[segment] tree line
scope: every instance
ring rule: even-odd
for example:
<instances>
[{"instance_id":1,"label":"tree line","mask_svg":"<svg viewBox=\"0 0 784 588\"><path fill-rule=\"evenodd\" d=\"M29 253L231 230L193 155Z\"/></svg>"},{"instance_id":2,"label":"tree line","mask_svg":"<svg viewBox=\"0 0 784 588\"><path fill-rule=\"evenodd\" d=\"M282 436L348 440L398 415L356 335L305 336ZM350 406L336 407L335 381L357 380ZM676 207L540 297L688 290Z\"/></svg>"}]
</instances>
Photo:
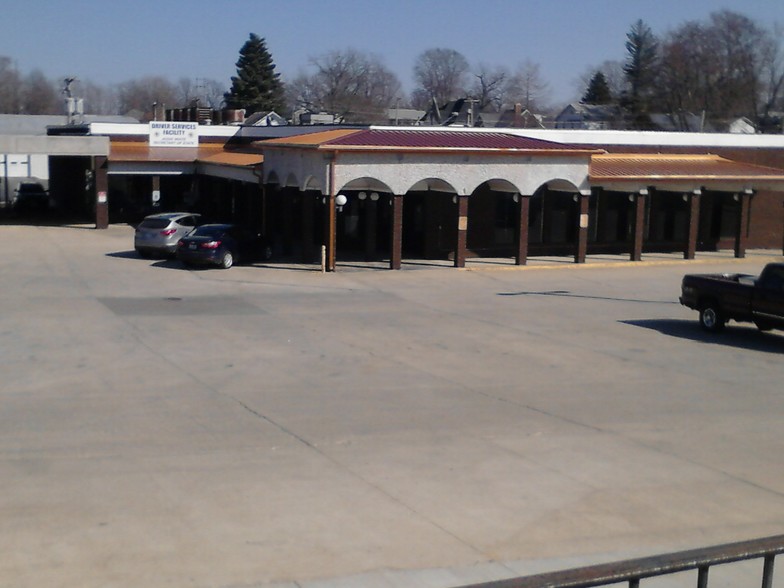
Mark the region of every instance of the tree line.
<instances>
[{"instance_id":1,"label":"tree line","mask_svg":"<svg viewBox=\"0 0 784 588\"><path fill-rule=\"evenodd\" d=\"M84 98L87 111L97 114L149 113L153 104L180 107L195 103L212 108L244 108L247 114L272 110L289 117L296 111L327 112L346 122L368 123L385 121L387 108L404 107L424 109L460 98L473 98L482 112L499 111L517 104L536 114L553 111L550 86L539 65L524 59L515 65L478 63L472 65L458 50L434 47L419 54L413 65L415 88L407 95L398 77L385 66L381 56L352 49L335 50L311 58L297 74L285 79L278 71L264 39L252 33L241 49L229 90L213 79L171 81L163 77L145 77L106 88L88 81L80 81L73 94ZM764 130L781 131L780 111L784 109L784 49L780 27L766 28L740 13L724 10L712 14L704 21L690 21L658 36L642 19L630 26L620 58L588 68L579 82L582 103L613 106L618 115L619 128L651 129L651 114L664 113L676 120L694 114L717 125L744 116ZM62 114L62 94L57 83L46 79L38 69L22 76L9 57L0 57L0 113Z\"/></svg>"}]
</instances>

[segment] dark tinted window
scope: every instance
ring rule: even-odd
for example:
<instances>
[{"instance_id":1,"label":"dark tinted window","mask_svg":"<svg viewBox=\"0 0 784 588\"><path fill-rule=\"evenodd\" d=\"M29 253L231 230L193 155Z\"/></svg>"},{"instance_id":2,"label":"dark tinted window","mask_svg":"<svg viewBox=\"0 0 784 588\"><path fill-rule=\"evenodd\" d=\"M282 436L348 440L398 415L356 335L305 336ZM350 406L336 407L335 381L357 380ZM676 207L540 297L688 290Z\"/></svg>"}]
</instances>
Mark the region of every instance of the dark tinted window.
<instances>
[{"instance_id":1,"label":"dark tinted window","mask_svg":"<svg viewBox=\"0 0 784 588\"><path fill-rule=\"evenodd\" d=\"M140 227L144 228L155 229L162 229L167 227L170 223L169 219L159 218L149 218L142 221Z\"/></svg>"},{"instance_id":2,"label":"dark tinted window","mask_svg":"<svg viewBox=\"0 0 784 588\"><path fill-rule=\"evenodd\" d=\"M35 183L23 183L18 186L17 192L21 194L28 193L41 193L45 192L43 185Z\"/></svg>"},{"instance_id":3,"label":"dark tinted window","mask_svg":"<svg viewBox=\"0 0 784 588\"><path fill-rule=\"evenodd\" d=\"M209 226L208 225L197 228L190 236L197 236L217 238L221 236L225 232L224 227Z\"/></svg>"},{"instance_id":4,"label":"dark tinted window","mask_svg":"<svg viewBox=\"0 0 784 588\"><path fill-rule=\"evenodd\" d=\"M190 216L189 217L185 217L181 219L177 222L182 226L192 227L196 225L196 220L194 217Z\"/></svg>"}]
</instances>

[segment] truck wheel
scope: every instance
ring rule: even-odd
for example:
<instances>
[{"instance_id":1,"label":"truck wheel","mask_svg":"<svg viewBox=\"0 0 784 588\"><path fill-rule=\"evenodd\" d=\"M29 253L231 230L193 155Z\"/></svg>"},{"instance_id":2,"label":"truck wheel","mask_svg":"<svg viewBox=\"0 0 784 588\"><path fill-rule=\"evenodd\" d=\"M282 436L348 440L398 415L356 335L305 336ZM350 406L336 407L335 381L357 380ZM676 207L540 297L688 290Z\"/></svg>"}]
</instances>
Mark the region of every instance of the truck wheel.
<instances>
[{"instance_id":1,"label":"truck wheel","mask_svg":"<svg viewBox=\"0 0 784 588\"><path fill-rule=\"evenodd\" d=\"M726 322L718 306L712 302L708 302L702 306L699 312L699 318L700 326L705 330L709 332L720 332L724 327Z\"/></svg>"}]
</instances>

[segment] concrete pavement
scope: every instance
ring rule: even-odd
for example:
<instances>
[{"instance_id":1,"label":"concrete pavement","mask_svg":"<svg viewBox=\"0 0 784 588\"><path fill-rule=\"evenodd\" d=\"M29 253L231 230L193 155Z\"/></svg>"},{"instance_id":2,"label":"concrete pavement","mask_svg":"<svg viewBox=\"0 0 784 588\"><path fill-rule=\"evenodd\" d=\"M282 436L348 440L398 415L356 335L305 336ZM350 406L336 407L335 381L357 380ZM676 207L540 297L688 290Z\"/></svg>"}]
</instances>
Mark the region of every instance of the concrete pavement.
<instances>
[{"instance_id":1,"label":"concrete pavement","mask_svg":"<svg viewBox=\"0 0 784 588\"><path fill-rule=\"evenodd\" d=\"M715 253L692 262L653 256L640 265L593 258L589 268L539 259L523 270L491 261L469 262L470 271L415 265L399 273L346 267L328 276L303 266L276 265L188 272L172 261L138 259L131 251L131 228L0 226L3 311L0 320L0 586L302 586L402 586L441 587L781 533L784 527L783 334L734 325L718 338L701 333L694 313L676 304L683 272L756 271L779 252L751 252L746 261Z\"/></svg>"}]
</instances>

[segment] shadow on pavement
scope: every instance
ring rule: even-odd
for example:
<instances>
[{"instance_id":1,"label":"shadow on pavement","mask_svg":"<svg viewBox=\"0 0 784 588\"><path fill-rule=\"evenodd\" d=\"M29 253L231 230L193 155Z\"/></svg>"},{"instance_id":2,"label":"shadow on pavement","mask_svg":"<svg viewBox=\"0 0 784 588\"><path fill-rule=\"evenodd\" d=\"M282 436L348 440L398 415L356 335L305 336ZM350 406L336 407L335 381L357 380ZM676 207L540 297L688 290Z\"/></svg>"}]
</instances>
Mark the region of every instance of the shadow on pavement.
<instances>
[{"instance_id":1,"label":"shadow on pavement","mask_svg":"<svg viewBox=\"0 0 784 588\"><path fill-rule=\"evenodd\" d=\"M784 353L784 337L775 332L767 333L761 332L754 327L744 325L730 324L720 333L709 333L701 329L696 320L662 319L643 319L618 321L624 324L655 330L665 335L702 343L707 343L770 353Z\"/></svg>"},{"instance_id":2,"label":"shadow on pavement","mask_svg":"<svg viewBox=\"0 0 784 588\"><path fill-rule=\"evenodd\" d=\"M143 259L136 251L132 250L129 251L113 252L105 254L108 257L128 259Z\"/></svg>"}]
</instances>

